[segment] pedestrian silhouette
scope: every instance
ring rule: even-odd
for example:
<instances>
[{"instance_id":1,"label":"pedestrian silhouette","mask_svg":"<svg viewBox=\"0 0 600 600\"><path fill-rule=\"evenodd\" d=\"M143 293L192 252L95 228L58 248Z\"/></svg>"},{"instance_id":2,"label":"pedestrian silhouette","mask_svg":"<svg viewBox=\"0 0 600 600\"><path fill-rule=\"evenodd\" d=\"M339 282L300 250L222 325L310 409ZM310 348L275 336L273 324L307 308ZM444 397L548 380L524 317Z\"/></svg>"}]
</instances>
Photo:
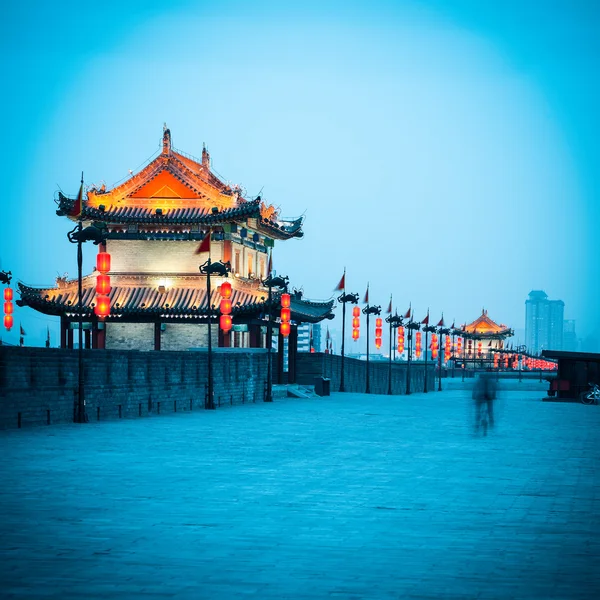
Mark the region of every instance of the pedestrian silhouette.
<instances>
[{"instance_id":1,"label":"pedestrian silhouette","mask_svg":"<svg viewBox=\"0 0 600 600\"><path fill-rule=\"evenodd\" d=\"M475 403L475 425L476 431L483 423L484 429L489 425L490 428L494 426L494 404L497 394L497 385L490 374L481 374L475 382L473 389L472 397Z\"/></svg>"}]
</instances>

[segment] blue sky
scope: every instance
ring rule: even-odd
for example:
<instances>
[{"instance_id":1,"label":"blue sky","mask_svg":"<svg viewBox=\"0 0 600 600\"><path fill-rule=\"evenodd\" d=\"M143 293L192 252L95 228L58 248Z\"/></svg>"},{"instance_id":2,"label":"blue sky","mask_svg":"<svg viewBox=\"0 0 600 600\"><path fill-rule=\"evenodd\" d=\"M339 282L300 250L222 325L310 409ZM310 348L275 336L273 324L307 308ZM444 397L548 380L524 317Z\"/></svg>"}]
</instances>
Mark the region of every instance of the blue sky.
<instances>
[{"instance_id":1,"label":"blue sky","mask_svg":"<svg viewBox=\"0 0 600 600\"><path fill-rule=\"evenodd\" d=\"M70 224L54 215L53 196L58 187L75 194L82 169L87 184L104 181L111 187L158 150L163 121L170 126L175 147L198 156L205 141L218 174L281 207L283 216L306 214L305 239L277 245L274 265L312 298L328 298L346 266L349 289L363 293L369 280L372 300L385 306L391 293L402 312L411 301L418 315L427 311L461 322L473 320L485 306L491 317L517 329L524 328L524 302L530 289L544 289L550 297L565 300L565 317L576 319L579 336L600 338L600 322L594 300L598 291L597 243L599 174L597 144L600 133L598 67L600 55L599 11L595 2L519 2L487 3L459 0L443 2L134 2L109 2L87 7L82 3L10 2L0 27L4 81L2 154L5 218L0 239L0 265L28 284L51 284L58 273L76 274L75 249L65 239ZM57 321L22 308L15 315L28 333L27 343L42 343L48 322L57 341ZM91 271L94 251L85 249L84 272ZM2 339L16 342L18 327Z\"/></svg>"}]
</instances>

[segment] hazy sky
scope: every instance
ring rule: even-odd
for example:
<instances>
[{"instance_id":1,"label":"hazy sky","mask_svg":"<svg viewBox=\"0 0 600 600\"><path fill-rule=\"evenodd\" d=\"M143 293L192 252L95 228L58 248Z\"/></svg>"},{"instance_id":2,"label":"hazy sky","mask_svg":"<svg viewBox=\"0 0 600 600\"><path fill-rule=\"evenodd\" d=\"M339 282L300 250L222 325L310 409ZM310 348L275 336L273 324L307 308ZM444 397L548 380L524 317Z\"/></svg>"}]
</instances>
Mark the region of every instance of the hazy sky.
<instances>
[{"instance_id":1,"label":"hazy sky","mask_svg":"<svg viewBox=\"0 0 600 600\"><path fill-rule=\"evenodd\" d=\"M76 249L65 240L71 223L55 216L54 194L58 188L75 195L82 169L87 184L105 181L110 188L159 149L164 121L171 129L174 147L199 157L205 141L217 173L282 208L282 216L306 215L304 240L277 243L273 263L312 299L329 298L346 265L348 290L363 293L369 280L372 301L386 306L391 292L401 312L411 303L420 319L429 308L437 321L440 312L459 323L474 320L485 306L492 318L517 329L524 328L524 302L530 290L540 289L565 302L565 318L575 318L580 337L600 332L596 298L599 291L598 242L591 232L598 229L600 176L597 146L600 135L600 4L590 1L508 1L491 3L475 0L382 2L216 2L9 2L0 25L2 55L4 124L2 149L4 217L0 239L0 268L12 270L16 278L30 284L52 284L58 272L76 276ZM18 308L14 320L23 322L28 344L42 343L48 322L56 344L58 321ZM96 250L85 247L84 272L91 272ZM18 341L18 327L2 339Z\"/></svg>"}]
</instances>

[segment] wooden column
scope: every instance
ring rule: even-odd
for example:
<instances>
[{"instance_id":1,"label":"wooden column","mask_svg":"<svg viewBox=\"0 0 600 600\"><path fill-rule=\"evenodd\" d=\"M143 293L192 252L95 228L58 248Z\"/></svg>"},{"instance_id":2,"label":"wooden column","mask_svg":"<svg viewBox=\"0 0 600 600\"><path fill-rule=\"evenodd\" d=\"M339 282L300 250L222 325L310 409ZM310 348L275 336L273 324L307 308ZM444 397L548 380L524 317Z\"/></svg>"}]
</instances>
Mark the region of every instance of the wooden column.
<instances>
[{"instance_id":1,"label":"wooden column","mask_svg":"<svg viewBox=\"0 0 600 600\"><path fill-rule=\"evenodd\" d=\"M277 365L277 382L280 384L284 383L284 337L278 332L278 342Z\"/></svg>"},{"instance_id":2,"label":"wooden column","mask_svg":"<svg viewBox=\"0 0 600 600\"><path fill-rule=\"evenodd\" d=\"M84 348L87 349L91 349L92 345L91 340L91 330L85 328L84 333Z\"/></svg>"},{"instance_id":3,"label":"wooden column","mask_svg":"<svg viewBox=\"0 0 600 600\"><path fill-rule=\"evenodd\" d=\"M288 340L288 383L296 383L297 350L298 342L298 326L292 324Z\"/></svg>"},{"instance_id":4,"label":"wooden column","mask_svg":"<svg viewBox=\"0 0 600 600\"><path fill-rule=\"evenodd\" d=\"M161 323L159 322L155 322L154 325L154 350L156 351L160 351L161 349Z\"/></svg>"},{"instance_id":5,"label":"wooden column","mask_svg":"<svg viewBox=\"0 0 600 600\"><path fill-rule=\"evenodd\" d=\"M92 349L97 349L98 347L98 323L99 322L95 321L92 324Z\"/></svg>"},{"instance_id":6,"label":"wooden column","mask_svg":"<svg viewBox=\"0 0 600 600\"><path fill-rule=\"evenodd\" d=\"M261 348L261 326L257 324L249 324L249 348Z\"/></svg>"},{"instance_id":7,"label":"wooden column","mask_svg":"<svg viewBox=\"0 0 600 600\"><path fill-rule=\"evenodd\" d=\"M67 348L72 349L73 349L73 332L74 330L70 328L70 323L68 323L67 336Z\"/></svg>"},{"instance_id":8,"label":"wooden column","mask_svg":"<svg viewBox=\"0 0 600 600\"><path fill-rule=\"evenodd\" d=\"M68 328L69 324L67 320L63 317L61 317L60 326L60 348L68 348Z\"/></svg>"},{"instance_id":9,"label":"wooden column","mask_svg":"<svg viewBox=\"0 0 600 600\"><path fill-rule=\"evenodd\" d=\"M98 329L97 334L97 348L100 349L105 349L106 343L106 329L107 325L108 324L104 323L104 327L102 329Z\"/></svg>"}]
</instances>

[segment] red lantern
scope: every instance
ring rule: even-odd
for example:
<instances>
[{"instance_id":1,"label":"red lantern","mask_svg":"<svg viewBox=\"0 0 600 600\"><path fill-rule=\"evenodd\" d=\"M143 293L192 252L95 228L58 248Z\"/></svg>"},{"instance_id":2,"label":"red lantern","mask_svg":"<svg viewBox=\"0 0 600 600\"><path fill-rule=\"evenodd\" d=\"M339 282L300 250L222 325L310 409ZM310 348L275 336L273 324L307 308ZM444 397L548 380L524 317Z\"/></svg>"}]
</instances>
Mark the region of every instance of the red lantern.
<instances>
[{"instance_id":1,"label":"red lantern","mask_svg":"<svg viewBox=\"0 0 600 600\"><path fill-rule=\"evenodd\" d=\"M96 269L101 273L106 274L110 271L111 261L111 257L109 253L105 252L99 252L97 256L97 262Z\"/></svg>"},{"instance_id":2,"label":"red lantern","mask_svg":"<svg viewBox=\"0 0 600 600\"><path fill-rule=\"evenodd\" d=\"M375 341L375 345L377 349L380 349L382 344L381 338L376 338Z\"/></svg>"},{"instance_id":3,"label":"red lantern","mask_svg":"<svg viewBox=\"0 0 600 600\"><path fill-rule=\"evenodd\" d=\"M375 330L375 337L381 337L382 335L382 329L381 327L377 327Z\"/></svg>"},{"instance_id":4,"label":"red lantern","mask_svg":"<svg viewBox=\"0 0 600 600\"><path fill-rule=\"evenodd\" d=\"M96 292L99 295L107 295L111 292L110 280L110 276L102 274L98 276L97 275Z\"/></svg>"},{"instance_id":5,"label":"red lantern","mask_svg":"<svg viewBox=\"0 0 600 600\"><path fill-rule=\"evenodd\" d=\"M232 320L231 316L227 314L224 314L220 316L220 328L226 333L230 331L232 327Z\"/></svg>"},{"instance_id":6,"label":"red lantern","mask_svg":"<svg viewBox=\"0 0 600 600\"><path fill-rule=\"evenodd\" d=\"M352 334L352 338L355 342L356 341L359 339L359 330L357 329L353 329Z\"/></svg>"},{"instance_id":7,"label":"red lantern","mask_svg":"<svg viewBox=\"0 0 600 600\"><path fill-rule=\"evenodd\" d=\"M4 289L4 299L7 301L11 301L13 298L13 292L12 288L8 287Z\"/></svg>"},{"instance_id":8,"label":"red lantern","mask_svg":"<svg viewBox=\"0 0 600 600\"><path fill-rule=\"evenodd\" d=\"M282 293L284 294L281 294L281 304L282 308L290 308L291 303L290 294L286 293Z\"/></svg>"},{"instance_id":9,"label":"red lantern","mask_svg":"<svg viewBox=\"0 0 600 600\"><path fill-rule=\"evenodd\" d=\"M356 305L353 309L353 317L360 317L360 308L357 306Z\"/></svg>"},{"instance_id":10,"label":"red lantern","mask_svg":"<svg viewBox=\"0 0 600 600\"><path fill-rule=\"evenodd\" d=\"M360 320L358 317L354 317L352 321L352 327L355 328L359 328L360 326Z\"/></svg>"},{"instance_id":11,"label":"red lantern","mask_svg":"<svg viewBox=\"0 0 600 600\"><path fill-rule=\"evenodd\" d=\"M279 328L280 333L283 337L287 337L290 333L291 329L291 326L289 322L281 322Z\"/></svg>"},{"instance_id":12,"label":"red lantern","mask_svg":"<svg viewBox=\"0 0 600 600\"><path fill-rule=\"evenodd\" d=\"M110 313L110 300L108 296L104 295L97 295L96 298L96 304L94 308L94 312L97 317L101 319L107 317Z\"/></svg>"},{"instance_id":13,"label":"red lantern","mask_svg":"<svg viewBox=\"0 0 600 600\"><path fill-rule=\"evenodd\" d=\"M13 316L11 315L5 315L4 318L4 325L7 330L10 331L13 326Z\"/></svg>"},{"instance_id":14,"label":"red lantern","mask_svg":"<svg viewBox=\"0 0 600 600\"><path fill-rule=\"evenodd\" d=\"M4 304L4 312L6 315L10 315L12 314L14 309L13 304L11 301L6 301Z\"/></svg>"},{"instance_id":15,"label":"red lantern","mask_svg":"<svg viewBox=\"0 0 600 600\"><path fill-rule=\"evenodd\" d=\"M422 336L421 332L416 332L415 349L415 353L417 358L420 358L422 350L422 344L421 339L422 341Z\"/></svg>"},{"instance_id":16,"label":"red lantern","mask_svg":"<svg viewBox=\"0 0 600 600\"><path fill-rule=\"evenodd\" d=\"M291 312L289 308L282 308L280 314L280 318L281 322L289 322L291 317Z\"/></svg>"},{"instance_id":17,"label":"red lantern","mask_svg":"<svg viewBox=\"0 0 600 600\"><path fill-rule=\"evenodd\" d=\"M223 298L220 303L220 311L222 315L228 315L230 314L232 309L232 305L231 300L227 299L228 298Z\"/></svg>"},{"instance_id":18,"label":"red lantern","mask_svg":"<svg viewBox=\"0 0 600 600\"><path fill-rule=\"evenodd\" d=\"M222 298L229 299L231 296L232 292L232 288L230 283L229 282L225 282L221 284L220 289L220 293L222 297Z\"/></svg>"},{"instance_id":19,"label":"red lantern","mask_svg":"<svg viewBox=\"0 0 600 600\"><path fill-rule=\"evenodd\" d=\"M382 326L382 320L381 318L377 318L376 321L376 328L381 328Z\"/></svg>"}]
</instances>

